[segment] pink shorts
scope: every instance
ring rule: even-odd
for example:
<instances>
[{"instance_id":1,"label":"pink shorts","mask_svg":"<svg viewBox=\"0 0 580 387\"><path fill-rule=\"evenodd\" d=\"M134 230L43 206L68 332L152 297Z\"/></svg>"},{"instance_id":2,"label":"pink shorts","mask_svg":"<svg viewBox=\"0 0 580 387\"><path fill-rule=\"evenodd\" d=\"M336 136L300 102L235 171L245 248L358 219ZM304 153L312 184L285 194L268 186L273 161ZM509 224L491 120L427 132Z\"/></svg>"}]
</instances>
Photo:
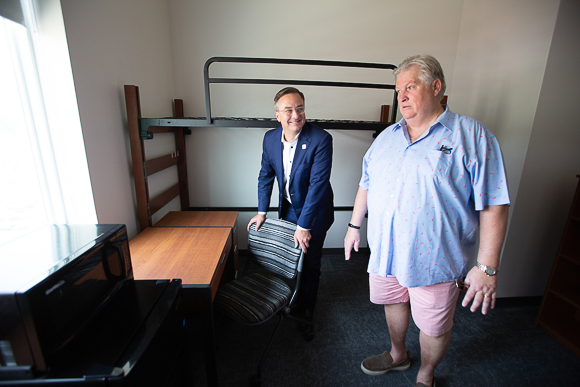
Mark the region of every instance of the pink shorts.
<instances>
[{"instance_id":1,"label":"pink shorts","mask_svg":"<svg viewBox=\"0 0 580 387\"><path fill-rule=\"evenodd\" d=\"M453 325L453 318L458 297L459 291L454 282L448 282L425 286L406 288L400 285L395 277L390 275L386 278L376 274L369 274L370 294L370 299L372 303L383 305L401 303L410 301L412 317L415 323L421 331L429 336L436 337L441 335L449 331Z\"/></svg>"}]
</instances>

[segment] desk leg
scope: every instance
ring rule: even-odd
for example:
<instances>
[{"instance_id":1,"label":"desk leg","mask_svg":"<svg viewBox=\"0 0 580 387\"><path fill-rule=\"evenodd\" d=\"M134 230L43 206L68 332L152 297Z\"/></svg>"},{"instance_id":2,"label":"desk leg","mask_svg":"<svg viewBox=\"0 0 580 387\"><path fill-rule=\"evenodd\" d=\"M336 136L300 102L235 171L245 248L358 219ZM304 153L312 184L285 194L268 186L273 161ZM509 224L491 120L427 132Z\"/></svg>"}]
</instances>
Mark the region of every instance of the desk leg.
<instances>
[{"instance_id":1,"label":"desk leg","mask_svg":"<svg viewBox=\"0 0 580 387\"><path fill-rule=\"evenodd\" d=\"M200 298L199 296L201 311L202 327L204 335L204 347L206 367L206 375L208 383L208 386L218 386L218 379L215 344L215 334L211 288L206 288L200 289Z\"/></svg>"}]
</instances>

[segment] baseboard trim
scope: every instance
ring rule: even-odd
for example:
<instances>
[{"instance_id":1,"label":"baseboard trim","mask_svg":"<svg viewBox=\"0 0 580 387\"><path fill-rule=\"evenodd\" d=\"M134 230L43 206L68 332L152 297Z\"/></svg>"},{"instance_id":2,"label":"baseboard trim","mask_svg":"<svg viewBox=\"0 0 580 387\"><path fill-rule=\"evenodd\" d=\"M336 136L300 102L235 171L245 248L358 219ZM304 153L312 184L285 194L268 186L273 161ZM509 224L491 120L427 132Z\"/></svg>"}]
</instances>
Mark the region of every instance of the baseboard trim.
<instances>
[{"instance_id":1,"label":"baseboard trim","mask_svg":"<svg viewBox=\"0 0 580 387\"><path fill-rule=\"evenodd\" d=\"M496 300L496 308L530 307L539 307L542 300L542 296L522 296L518 297L498 297ZM323 255L344 256L344 248L323 248ZM360 248L358 253L353 250L352 254L362 254L368 257L370 255L370 251L368 247ZM247 255L247 250L243 249L239 249L239 256L245 258Z\"/></svg>"},{"instance_id":2,"label":"baseboard trim","mask_svg":"<svg viewBox=\"0 0 580 387\"><path fill-rule=\"evenodd\" d=\"M343 256L344 254L344 248L323 248L322 253L324 255L339 255ZM370 255L370 251L368 247L363 247L365 248L359 248L359 252L358 253L353 250L353 254L359 254ZM246 256L247 254L247 249L240 249L239 251L239 255L242 256Z\"/></svg>"},{"instance_id":3,"label":"baseboard trim","mask_svg":"<svg viewBox=\"0 0 580 387\"><path fill-rule=\"evenodd\" d=\"M322 252L324 256L325 255L344 255L344 248L323 248ZM368 247L362 247L360 248L358 253L356 253L353 249L352 252L357 254L361 254L370 255L370 251Z\"/></svg>"}]
</instances>

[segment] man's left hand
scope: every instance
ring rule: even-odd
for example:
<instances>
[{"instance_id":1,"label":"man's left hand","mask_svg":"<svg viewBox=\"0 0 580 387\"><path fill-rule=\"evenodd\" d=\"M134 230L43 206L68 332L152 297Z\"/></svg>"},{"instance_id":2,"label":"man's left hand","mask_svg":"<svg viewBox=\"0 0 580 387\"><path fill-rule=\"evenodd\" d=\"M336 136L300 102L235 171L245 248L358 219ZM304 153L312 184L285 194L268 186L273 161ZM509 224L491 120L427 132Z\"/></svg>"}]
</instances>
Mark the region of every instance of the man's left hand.
<instances>
[{"instance_id":1,"label":"man's left hand","mask_svg":"<svg viewBox=\"0 0 580 387\"><path fill-rule=\"evenodd\" d=\"M304 253L306 253L309 246L309 242L311 238L311 234L309 230L305 230L297 229L294 235L295 248L296 248L300 245Z\"/></svg>"},{"instance_id":2,"label":"man's left hand","mask_svg":"<svg viewBox=\"0 0 580 387\"><path fill-rule=\"evenodd\" d=\"M497 276L489 276L484 273L477 267L473 267L469 272L464 282L469 287L462 302L462 306L465 307L473 300L470 310L474 312L481 306L482 314L487 314L488 309L491 305L491 309L495 308L497 284Z\"/></svg>"}]
</instances>

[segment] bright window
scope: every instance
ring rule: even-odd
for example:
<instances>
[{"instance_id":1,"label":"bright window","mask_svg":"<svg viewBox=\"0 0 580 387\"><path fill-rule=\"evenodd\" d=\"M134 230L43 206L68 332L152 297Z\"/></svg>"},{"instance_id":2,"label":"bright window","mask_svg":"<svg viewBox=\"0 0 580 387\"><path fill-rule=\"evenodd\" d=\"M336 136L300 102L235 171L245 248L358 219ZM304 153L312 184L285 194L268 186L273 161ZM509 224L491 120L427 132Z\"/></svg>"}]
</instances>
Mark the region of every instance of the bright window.
<instances>
[{"instance_id":1,"label":"bright window","mask_svg":"<svg viewBox=\"0 0 580 387\"><path fill-rule=\"evenodd\" d=\"M26 231L47 223L97 223L95 208L90 181L62 15L59 0L20 0L21 17L0 17L0 106L0 215L0 244L6 241L6 234L15 235L14 230ZM11 229L11 234L2 232Z\"/></svg>"}]
</instances>

